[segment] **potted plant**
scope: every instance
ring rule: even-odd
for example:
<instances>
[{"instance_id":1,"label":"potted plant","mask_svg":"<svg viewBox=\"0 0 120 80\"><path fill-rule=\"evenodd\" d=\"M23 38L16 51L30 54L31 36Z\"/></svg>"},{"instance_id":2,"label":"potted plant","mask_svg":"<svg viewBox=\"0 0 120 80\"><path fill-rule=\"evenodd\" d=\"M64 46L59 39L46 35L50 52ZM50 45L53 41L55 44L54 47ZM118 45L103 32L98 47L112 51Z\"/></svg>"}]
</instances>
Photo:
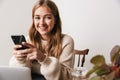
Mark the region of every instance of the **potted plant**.
<instances>
[{"instance_id":1,"label":"potted plant","mask_svg":"<svg viewBox=\"0 0 120 80\"><path fill-rule=\"evenodd\" d=\"M94 65L92 69L91 69L87 72L86 77L91 77L90 79L91 80L120 80L120 46L116 45L111 51L110 55L111 63L109 64L107 64L104 56L99 54L94 56L94 57L91 58L90 62ZM95 73L95 76L92 77L90 76L93 75L91 74Z\"/></svg>"}]
</instances>

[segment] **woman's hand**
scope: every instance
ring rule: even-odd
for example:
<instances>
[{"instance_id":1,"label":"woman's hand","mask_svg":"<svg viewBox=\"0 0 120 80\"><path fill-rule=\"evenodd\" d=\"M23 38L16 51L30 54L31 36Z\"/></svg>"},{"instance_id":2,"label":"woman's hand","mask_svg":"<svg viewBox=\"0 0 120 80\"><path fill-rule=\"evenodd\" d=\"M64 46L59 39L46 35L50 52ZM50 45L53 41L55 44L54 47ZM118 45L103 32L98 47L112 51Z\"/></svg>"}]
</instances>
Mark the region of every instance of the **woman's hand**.
<instances>
[{"instance_id":1,"label":"woman's hand","mask_svg":"<svg viewBox=\"0 0 120 80\"><path fill-rule=\"evenodd\" d=\"M29 60L37 60L41 62L45 59L46 55L44 54L37 48L31 44L26 42L23 42L22 45L16 45L15 44L13 52L17 60L19 60L19 61L27 58ZM30 47L28 49L18 50L17 49L22 47L23 44L25 46Z\"/></svg>"},{"instance_id":2,"label":"woman's hand","mask_svg":"<svg viewBox=\"0 0 120 80\"><path fill-rule=\"evenodd\" d=\"M31 44L24 42L23 44L24 46L28 46L30 48L26 50L27 55L27 59L30 60L36 60L41 62L45 59L46 55L43 53L37 48Z\"/></svg>"},{"instance_id":3,"label":"woman's hand","mask_svg":"<svg viewBox=\"0 0 120 80\"><path fill-rule=\"evenodd\" d=\"M20 61L25 59L27 56L27 52L23 50L17 50L23 46L21 45L15 45L13 49L13 53L14 53L16 59Z\"/></svg>"}]
</instances>

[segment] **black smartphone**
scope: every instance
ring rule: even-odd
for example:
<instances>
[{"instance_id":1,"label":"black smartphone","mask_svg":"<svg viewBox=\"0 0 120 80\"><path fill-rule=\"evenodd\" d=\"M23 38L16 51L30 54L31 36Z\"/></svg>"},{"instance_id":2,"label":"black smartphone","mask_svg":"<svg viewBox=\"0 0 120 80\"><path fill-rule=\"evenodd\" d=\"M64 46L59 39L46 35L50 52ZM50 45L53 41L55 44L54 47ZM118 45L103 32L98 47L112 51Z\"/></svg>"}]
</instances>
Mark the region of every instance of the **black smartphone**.
<instances>
[{"instance_id":1,"label":"black smartphone","mask_svg":"<svg viewBox=\"0 0 120 80\"><path fill-rule=\"evenodd\" d=\"M27 46L22 45L22 42L26 42L26 40L24 36L25 35L11 35L12 41L13 39L14 44L18 44L23 46L20 48L18 48L18 50L30 48Z\"/></svg>"}]
</instances>

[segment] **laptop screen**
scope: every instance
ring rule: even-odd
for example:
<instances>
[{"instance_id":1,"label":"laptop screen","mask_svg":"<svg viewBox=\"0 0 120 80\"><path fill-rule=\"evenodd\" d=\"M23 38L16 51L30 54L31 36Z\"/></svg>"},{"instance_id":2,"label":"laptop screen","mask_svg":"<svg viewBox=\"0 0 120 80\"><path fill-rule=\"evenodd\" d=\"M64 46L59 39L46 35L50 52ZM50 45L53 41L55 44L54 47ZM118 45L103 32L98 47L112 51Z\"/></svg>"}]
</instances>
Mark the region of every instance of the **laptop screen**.
<instances>
[{"instance_id":1,"label":"laptop screen","mask_svg":"<svg viewBox=\"0 0 120 80\"><path fill-rule=\"evenodd\" d=\"M30 69L29 69L25 67L14 67L4 66L0 66L0 80L31 80L31 73Z\"/></svg>"}]
</instances>

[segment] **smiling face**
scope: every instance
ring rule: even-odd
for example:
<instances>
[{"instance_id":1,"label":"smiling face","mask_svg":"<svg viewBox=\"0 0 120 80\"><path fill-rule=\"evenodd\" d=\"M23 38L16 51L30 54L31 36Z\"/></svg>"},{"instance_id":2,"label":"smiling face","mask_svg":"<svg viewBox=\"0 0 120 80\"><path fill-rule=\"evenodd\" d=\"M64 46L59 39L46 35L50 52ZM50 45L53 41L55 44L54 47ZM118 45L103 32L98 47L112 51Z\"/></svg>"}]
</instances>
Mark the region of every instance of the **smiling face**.
<instances>
[{"instance_id":1,"label":"smiling face","mask_svg":"<svg viewBox=\"0 0 120 80\"><path fill-rule=\"evenodd\" d=\"M34 24L36 29L41 35L43 39L48 39L50 34L51 34L52 29L54 28L55 20L55 19L49 7L45 5L43 5L39 7L35 10L34 15Z\"/></svg>"}]
</instances>

